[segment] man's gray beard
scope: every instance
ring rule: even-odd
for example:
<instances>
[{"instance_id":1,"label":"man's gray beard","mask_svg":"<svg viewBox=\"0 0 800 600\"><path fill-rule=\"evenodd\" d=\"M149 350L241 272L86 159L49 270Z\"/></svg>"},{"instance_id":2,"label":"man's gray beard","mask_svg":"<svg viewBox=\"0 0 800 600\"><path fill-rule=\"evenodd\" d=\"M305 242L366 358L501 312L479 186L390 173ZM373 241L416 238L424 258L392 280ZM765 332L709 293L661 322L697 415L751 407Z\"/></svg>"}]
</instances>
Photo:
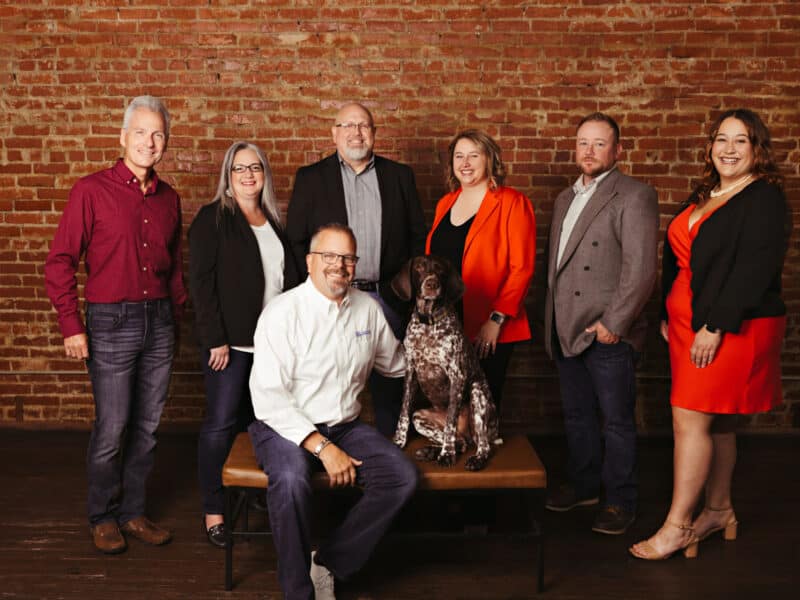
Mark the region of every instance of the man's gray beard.
<instances>
[{"instance_id":1,"label":"man's gray beard","mask_svg":"<svg viewBox=\"0 0 800 600\"><path fill-rule=\"evenodd\" d=\"M346 148L345 153L346 158L352 161L359 161L367 159L371 155L372 151L371 149L366 147L361 149L355 148Z\"/></svg>"}]
</instances>

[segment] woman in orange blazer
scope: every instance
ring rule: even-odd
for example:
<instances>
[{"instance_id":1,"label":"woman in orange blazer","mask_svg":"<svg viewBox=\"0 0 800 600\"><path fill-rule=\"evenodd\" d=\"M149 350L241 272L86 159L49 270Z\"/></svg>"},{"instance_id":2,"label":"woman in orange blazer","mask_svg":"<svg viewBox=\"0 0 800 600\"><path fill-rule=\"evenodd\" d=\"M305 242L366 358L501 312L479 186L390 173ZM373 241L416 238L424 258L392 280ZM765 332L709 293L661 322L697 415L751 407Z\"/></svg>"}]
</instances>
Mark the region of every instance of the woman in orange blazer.
<instances>
[{"instance_id":1,"label":"woman in orange blazer","mask_svg":"<svg viewBox=\"0 0 800 600\"><path fill-rule=\"evenodd\" d=\"M480 130L470 129L457 134L449 146L448 184L451 190L437 204L433 225L427 239L426 252L447 258L461 274L466 287L463 303L463 322L466 336L474 342L495 403L499 406L507 368L515 343L530 339L531 335L524 302L534 270L536 237L534 212L530 200L518 191L501 185L506 174L498 144L488 135Z\"/></svg>"}]
</instances>

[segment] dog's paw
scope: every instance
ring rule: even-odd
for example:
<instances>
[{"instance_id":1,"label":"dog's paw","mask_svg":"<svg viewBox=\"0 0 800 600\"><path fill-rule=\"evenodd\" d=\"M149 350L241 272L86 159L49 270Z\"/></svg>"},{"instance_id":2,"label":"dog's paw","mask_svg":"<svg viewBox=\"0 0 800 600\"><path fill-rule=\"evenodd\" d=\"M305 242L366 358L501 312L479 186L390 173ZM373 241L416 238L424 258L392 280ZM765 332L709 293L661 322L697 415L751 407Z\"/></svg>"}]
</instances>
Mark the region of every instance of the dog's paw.
<instances>
[{"instance_id":1,"label":"dog's paw","mask_svg":"<svg viewBox=\"0 0 800 600\"><path fill-rule=\"evenodd\" d=\"M477 455L472 455L465 463L465 469L469 471L477 471L481 470L486 467L488 461L488 457L480 457Z\"/></svg>"},{"instance_id":2,"label":"dog's paw","mask_svg":"<svg viewBox=\"0 0 800 600\"><path fill-rule=\"evenodd\" d=\"M428 445L430 446L425 446L416 450L414 454L415 459L419 461L429 462L436 461L440 452L440 448L437 446Z\"/></svg>"},{"instance_id":3,"label":"dog's paw","mask_svg":"<svg viewBox=\"0 0 800 600\"><path fill-rule=\"evenodd\" d=\"M438 457L437 462L440 466L446 467L450 467L454 465L456 461L456 455L454 452L450 453L441 452Z\"/></svg>"},{"instance_id":4,"label":"dog's paw","mask_svg":"<svg viewBox=\"0 0 800 600\"><path fill-rule=\"evenodd\" d=\"M407 442L406 436L398 433L396 433L393 439L393 443L399 447L400 448L404 448Z\"/></svg>"}]
</instances>

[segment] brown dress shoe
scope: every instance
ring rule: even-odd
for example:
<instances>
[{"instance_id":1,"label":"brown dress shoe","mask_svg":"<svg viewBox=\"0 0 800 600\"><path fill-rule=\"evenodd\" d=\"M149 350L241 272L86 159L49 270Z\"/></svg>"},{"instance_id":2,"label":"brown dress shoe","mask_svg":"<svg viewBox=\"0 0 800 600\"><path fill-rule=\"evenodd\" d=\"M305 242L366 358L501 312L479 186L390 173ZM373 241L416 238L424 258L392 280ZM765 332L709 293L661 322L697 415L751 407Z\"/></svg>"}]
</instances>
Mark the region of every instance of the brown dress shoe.
<instances>
[{"instance_id":1,"label":"brown dress shoe","mask_svg":"<svg viewBox=\"0 0 800 600\"><path fill-rule=\"evenodd\" d=\"M171 532L154 524L150 520L143 516L139 516L125 523L120 527L121 531L151 545L162 545L168 543L172 538Z\"/></svg>"},{"instance_id":2,"label":"brown dress shoe","mask_svg":"<svg viewBox=\"0 0 800 600\"><path fill-rule=\"evenodd\" d=\"M90 531L95 547L100 551L107 554L117 554L125 551L127 547L126 541L122 535L116 522L112 521L106 521L90 527Z\"/></svg>"}]
</instances>

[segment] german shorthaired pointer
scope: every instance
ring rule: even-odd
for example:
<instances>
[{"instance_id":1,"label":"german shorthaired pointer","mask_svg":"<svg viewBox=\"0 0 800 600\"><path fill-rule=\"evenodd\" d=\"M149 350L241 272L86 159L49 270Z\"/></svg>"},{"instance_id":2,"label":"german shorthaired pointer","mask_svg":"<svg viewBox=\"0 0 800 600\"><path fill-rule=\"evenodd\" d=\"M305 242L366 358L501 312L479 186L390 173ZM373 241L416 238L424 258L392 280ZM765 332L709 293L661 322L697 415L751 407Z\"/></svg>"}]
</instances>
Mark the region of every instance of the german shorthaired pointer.
<instances>
[{"instance_id":1,"label":"german shorthaired pointer","mask_svg":"<svg viewBox=\"0 0 800 600\"><path fill-rule=\"evenodd\" d=\"M466 469L474 471L486 467L492 444L503 442L498 438L498 419L485 376L480 368L477 355L471 343L466 338L453 306L464 294L464 283L449 262L436 256L419 256L411 259L391 283L396 295L405 300L414 300L414 308L404 342L407 363L403 401L394 441L401 448L406 445L411 407L418 384L432 405L430 409L417 410L412 417L415 430L434 443L416 451L417 460L435 461L444 466L451 466L455 463L457 454L465 451L468 445L477 445L477 453L466 461Z\"/></svg>"}]
</instances>

